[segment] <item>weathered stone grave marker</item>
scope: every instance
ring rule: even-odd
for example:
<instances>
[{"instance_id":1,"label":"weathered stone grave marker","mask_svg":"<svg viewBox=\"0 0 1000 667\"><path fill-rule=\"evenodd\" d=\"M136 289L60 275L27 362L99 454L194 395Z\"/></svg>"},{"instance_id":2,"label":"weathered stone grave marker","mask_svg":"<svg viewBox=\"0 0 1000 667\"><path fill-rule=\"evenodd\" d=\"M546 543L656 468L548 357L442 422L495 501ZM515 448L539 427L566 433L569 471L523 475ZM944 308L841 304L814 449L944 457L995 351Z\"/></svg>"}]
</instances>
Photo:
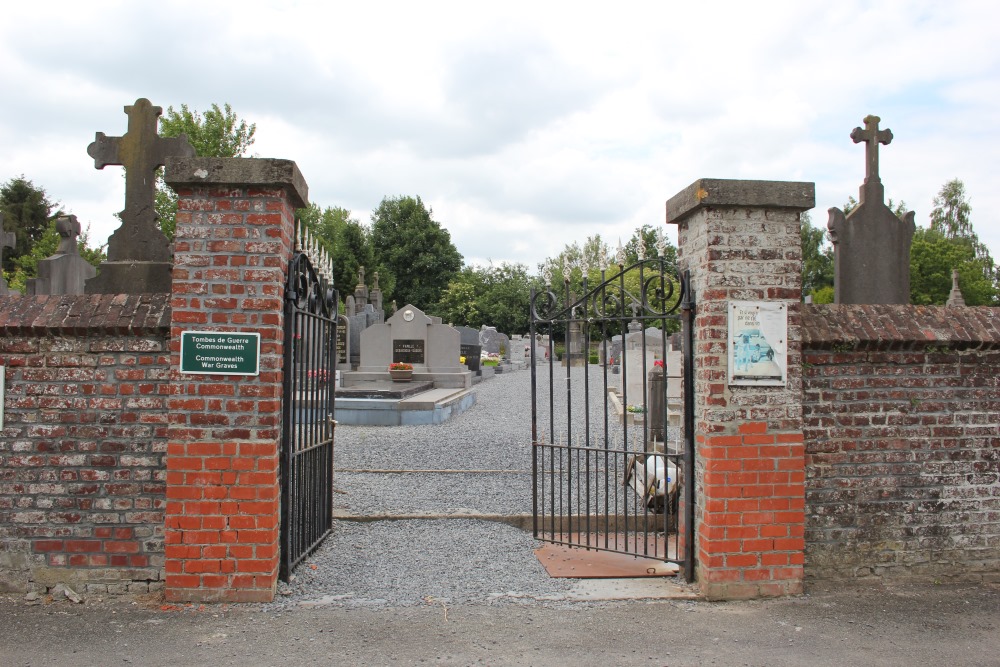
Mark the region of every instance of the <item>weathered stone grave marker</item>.
<instances>
[{"instance_id":1,"label":"weathered stone grave marker","mask_svg":"<svg viewBox=\"0 0 1000 667\"><path fill-rule=\"evenodd\" d=\"M4 214L0 211L0 262L2 262L3 252L3 248L14 248L16 244L16 236L14 232L4 231L3 226L4 218ZM9 288L0 271L0 296L4 296L17 292L13 292Z\"/></svg>"},{"instance_id":2,"label":"weathered stone grave marker","mask_svg":"<svg viewBox=\"0 0 1000 667\"><path fill-rule=\"evenodd\" d=\"M846 217L840 208L830 208L828 226L835 253L835 302L846 304L909 304L909 276L910 246L915 229L914 212L907 212L901 220L884 204L884 189L879 174L878 144L888 145L893 137L891 130L878 130L879 117L870 115L864 119L865 128L857 127L851 133L852 141L866 144L866 173L864 183L860 189L858 206Z\"/></svg>"},{"instance_id":3,"label":"weathered stone grave marker","mask_svg":"<svg viewBox=\"0 0 1000 667\"><path fill-rule=\"evenodd\" d=\"M86 293L150 293L171 292L171 244L158 227L155 209L155 173L168 156L194 157L195 152L184 134L174 138L159 137L157 133L157 120L163 108L154 106L146 99L140 98L132 105L123 107L129 119L127 132L122 137L109 137L100 131L96 133L95 141L88 146L87 152L95 160L95 168L102 169L109 164L125 167L126 182L125 207L120 214L122 225L108 238L108 260L101 264L98 277L86 281Z\"/></svg>"},{"instance_id":4,"label":"weathered stone grave marker","mask_svg":"<svg viewBox=\"0 0 1000 667\"><path fill-rule=\"evenodd\" d=\"M96 276L97 270L79 254L77 239L81 232L81 226L75 215L59 217L56 221L56 228L61 238L55 254L38 262L37 277L26 282L26 294L37 295L85 294L85 281Z\"/></svg>"}]
</instances>

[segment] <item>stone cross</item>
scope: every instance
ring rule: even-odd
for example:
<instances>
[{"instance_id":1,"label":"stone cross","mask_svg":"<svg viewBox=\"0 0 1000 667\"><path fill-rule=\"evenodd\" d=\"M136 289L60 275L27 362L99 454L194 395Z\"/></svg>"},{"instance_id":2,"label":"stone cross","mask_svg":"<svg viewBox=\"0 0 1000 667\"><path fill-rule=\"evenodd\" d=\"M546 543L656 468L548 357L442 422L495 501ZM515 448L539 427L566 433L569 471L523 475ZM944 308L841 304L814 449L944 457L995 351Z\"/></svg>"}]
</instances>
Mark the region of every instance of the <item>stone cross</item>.
<instances>
[{"instance_id":1,"label":"stone cross","mask_svg":"<svg viewBox=\"0 0 1000 667\"><path fill-rule=\"evenodd\" d=\"M0 211L0 262L2 262L3 248L14 248L16 244L16 234L13 232L5 232L3 229L4 214ZM2 272L0 272L0 296L4 296L10 293L9 289L6 282L3 277Z\"/></svg>"},{"instance_id":2,"label":"stone cross","mask_svg":"<svg viewBox=\"0 0 1000 667\"><path fill-rule=\"evenodd\" d=\"M78 243L77 238L81 233L81 225L75 215L57 217L56 224L56 229L61 238L55 254L78 254Z\"/></svg>"},{"instance_id":3,"label":"stone cross","mask_svg":"<svg viewBox=\"0 0 1000 667\"><path fill-rule=\"evenodd\" d=\"M88 282L87 293L133 293L169 291L169 278L171 255L170 243L157 226L157 215L155 211L155 173L168 156L194 157L195 152L184 134L174 138L159 137L157 133L157 120L163 108L154 106L146 99L140 98L132 105L123 107L129 119L127 132L122 137L109 137L101 132L96 132L95 141L88 146L87 153L93 157L97 170L111 164L125 167L126 183L125 207L120 216L123 224L108 240L108 261L102 264L99 277Z\"/></svg>"},{"instance_id":4,"label":"stone cross","mask_svg":"<svg viewBox=\"0 0 1000 667\"><path fill-rule=\"evenodd\" d=\"M860 202L864 203L866 194L876 195L881 202L884 198L884 192L879 174L879 165L878 148L879 144L889 145L894 137L889 129L879 130L878 125L881 117L869 115L864 118L865 128L857 127L851 132L850 136L854 143L866 142L866 171L864 183L860 193Z\"/></svg>"},{"instance_id":5,"label":"stone cross","mask_svg":"<svg viewBox=\"0 0 1000 667\"><path fill-rule=\"evenodd\" d=\"M908 212L900 219L884 203L884 190L879 173L878 144L889 144L893 138L891 130L878 130L879 116L869 115L864 120L865 128L856 127L850 135L855 143L866 142L866 176L861 187L858 206L848 216L838 208L829 209L828 229L834 246L835 304L908 304L910 299L910 247L915 229L914 212Z\"/></svg>"}]
</instances>

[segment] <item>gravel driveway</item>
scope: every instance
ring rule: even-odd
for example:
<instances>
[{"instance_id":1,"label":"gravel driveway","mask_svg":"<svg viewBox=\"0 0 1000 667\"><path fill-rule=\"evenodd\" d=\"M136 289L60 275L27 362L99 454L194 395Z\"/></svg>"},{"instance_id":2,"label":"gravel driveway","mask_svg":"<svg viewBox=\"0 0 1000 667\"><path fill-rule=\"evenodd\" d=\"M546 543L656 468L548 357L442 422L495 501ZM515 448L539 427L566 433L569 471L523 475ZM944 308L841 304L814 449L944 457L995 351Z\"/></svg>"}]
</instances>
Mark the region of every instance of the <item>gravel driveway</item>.
<instances>
[{"instance_id":1,"label":"gravel driveway","mask_svg":"<svg viewBox=\"0 0 1000 667\"><path fill-rule=\"evenodd\" d=\"M504 373L476 385L477 403L467 412L441 425L384 427L338 425L335 438L335 505L338 512L361 520L337 520L332 536L296 571L293 582L280 585L275 604L330 604L350 606L410 606L432 602L485 604L563 599L572 586L571 580L550 578L532 554L537 544L530 533L500 522L471 518L477 515L523 515L531 513L531 373L528 369ZM548 396L547 366L539 375L539 395ZM592 390L602 384L600 367L590 367ZM564 369L556 368L557 382L565 384ZM386 516L405 517L397 520L369 520ZM556 391L557 401L565 401L565 391ZM574 381L583 377L579 369L574 369ZM604 409L601 400L594 409ZM413 518L431 515L439 518Z\"/></svg>"}]
</instances>

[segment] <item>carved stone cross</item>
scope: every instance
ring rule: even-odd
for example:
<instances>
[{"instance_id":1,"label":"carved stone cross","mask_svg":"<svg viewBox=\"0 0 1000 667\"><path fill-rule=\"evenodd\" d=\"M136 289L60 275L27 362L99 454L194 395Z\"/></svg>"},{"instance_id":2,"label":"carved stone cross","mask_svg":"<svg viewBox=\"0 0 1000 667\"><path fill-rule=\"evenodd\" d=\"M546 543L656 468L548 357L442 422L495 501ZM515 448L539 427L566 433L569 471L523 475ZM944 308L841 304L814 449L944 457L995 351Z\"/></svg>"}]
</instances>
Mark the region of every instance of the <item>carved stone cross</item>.
<instances>
[{"instance_id":1,"label":"carved stone cross","mask_svg":"<svg viewBox=\"0 0 1000 667\"><path fill-rule=\"evenodd\" d=\"M157 226L157 215L154 208L156 169L164 164L167 156L194 157L195 152L184 134L174 138L158 137L157 120L163 108L154 106L146 99L140 98L132 105L123 107L129 119L127 132L122 137L109 137L100 131L96 133L95 141L88 146L87 152L95 160L95 168L102 169L107 165L120 165L125 168L126 180L125 208L120 215L123 224L108 239L107 261L102 263L98 276L87 281L86 293L143 293L170 292L171 244Z\"/></svg>"},{"instance_id":2,"label":"carved stone cross","mask_svg":"<svg viewBox=\"0 0 1000 667\"><path fill-rule=\"evenodd\" d=\"M56 224L57 231L60 236L60 242L55 254L79 254L77 237L81 234L81 225L75 215L57 217Z\"/></svg>"},{"instance_id":3,"label":"carved stone cross","mask_svg":"<svg viewBox=\"0 0 1000 667\"><path fill-rule=\"evenodd\" d=\"M888 129L881 130L877 129L881 117L869 115L864 118L865 128L855 127L850 136L854 143L866 142L866 162L865 187L861 191L861 202L865 200L866 191L870 189L870 194L878 197L881 202L884 198L884 191L881 186L881 180L879 174L879 164L878 147L880 143L886 145L890 144L893 138L892 132Z\"/></svg>"},{"instance_id":4,"label":"carved stone cross","mask_svg":"<svg viewBox=\"0 0 1000 667\"><path fill-rule=\"evenodd\" d=\"M159 137L157 133L157 119L162 113L162 108L153 106L148 99L140 98L132 105L123 107L129 119L127 132L122 137L109 137L100 131L96 133L95 141L88 146L87 152L95 160L95 168L102 169L108 165L119 165L125 167L126 179L125 208L121 213L122 229L139 227L155 229L155 173L157 168L164 165L166 156L195 157L194 148L189 144L185 135L174 138ZM169 260L169 250L167 257L134 256L138 249L122 241L115 243L114 235L109 241L108 260L128 259L141 260Z\"/></svg>"}]
</instances>

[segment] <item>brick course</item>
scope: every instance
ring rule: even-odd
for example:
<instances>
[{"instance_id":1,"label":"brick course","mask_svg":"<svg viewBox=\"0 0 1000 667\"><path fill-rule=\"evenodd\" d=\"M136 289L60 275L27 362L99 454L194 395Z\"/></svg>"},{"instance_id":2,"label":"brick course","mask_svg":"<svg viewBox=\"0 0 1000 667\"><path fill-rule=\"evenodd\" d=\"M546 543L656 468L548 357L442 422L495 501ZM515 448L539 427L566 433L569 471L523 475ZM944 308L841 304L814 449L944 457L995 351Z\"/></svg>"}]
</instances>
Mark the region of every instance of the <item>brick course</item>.
<instances>
[{"instance_id":1,"label":"brick course","mask_svg":"<svg viewBox=\"0 0 1000 667\"><path fill-rule=\"evenodd\" d=\"M1000 308L957 308L906 306L839 306L805 306L803 328L803 401L806 441L806 575L811 581L868 577L927 580L1000 581Z\"/></svg>"},{"instance_id":2,"label":"brick course","mask_svg":"<svg viewBox=\"0 0 1000 667\"><path fill-rule=\"evenodd\" d=\"M274 596L279 564L279 448L281 429L284 283L293 247L294 210L304 205L304 184L293 162L274 160L193 158L167 163L166 179L179 196L175 242L170 349L173 369L167 465L166 550L166 598L175 601L270 601ZM258 376L180 375L180 336L186 330L259 332L260 336L260 372Z\"/></svg>"},{"instance_id":3,"label":"brick course","mask_svg":"<svg viewBox=\"0 0 1000 667\"><path fill-rule=\"evenodd\" d=\"M710 598L739 598L793 594L802 591L804 538L804 452L801 405L800 332L801 267L800 212L812 206L812 184L701 179L667 202L668 223L677 224L679 268L690 270L696 305L694 355L696 577L703 593ZM736 300L782 302L788 313L787 382L785 387L728 386L728 302Z\"/></svg>"},{"instance_id":4,"label":"brick course","mask_svg":"<svg viewBox=\"0 0 1000 667\"><path fill-rule=\"evenodd\" d=\"M169 309L167 295L82 295L78 296L12 296L0 300L0 365L7 366L7 390L4 428L0 434L0 590L21 592L44 589L63 581L92 592L144 592L161 588L164 561L163 524L169 375L168 336Z\"/></svg>"}]
</instances>

